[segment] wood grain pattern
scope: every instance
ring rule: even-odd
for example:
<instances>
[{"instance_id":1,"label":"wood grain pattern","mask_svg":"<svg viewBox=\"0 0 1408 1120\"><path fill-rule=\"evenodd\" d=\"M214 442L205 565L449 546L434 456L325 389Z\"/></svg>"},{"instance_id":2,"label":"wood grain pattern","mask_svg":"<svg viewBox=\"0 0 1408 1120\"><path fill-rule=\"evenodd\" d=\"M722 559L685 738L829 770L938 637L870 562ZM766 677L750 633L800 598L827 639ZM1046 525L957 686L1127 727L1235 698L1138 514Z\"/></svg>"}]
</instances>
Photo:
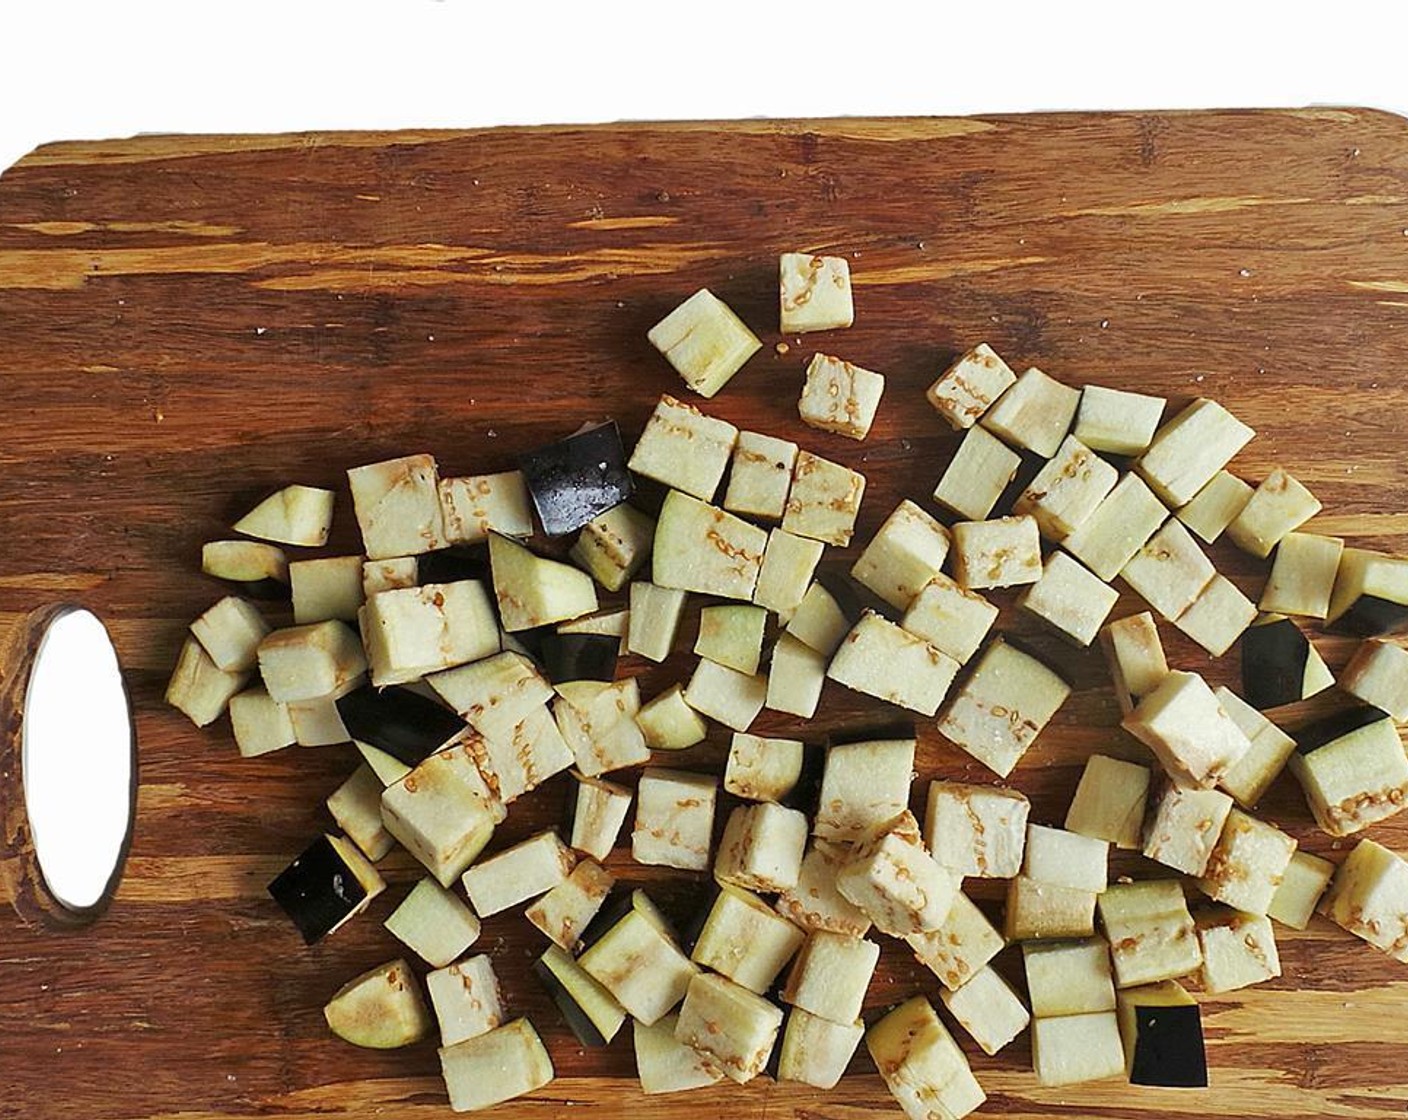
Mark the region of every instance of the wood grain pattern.
<instances>
[{"instance_id":1,"label":"wood grain pattern","mask_svg":"<svg viewBox=\"0 0 1408 1120\"><path fill-rule=\"evenodd\" d=\"M201 734L159 701L185 624L220 592L198 574L198 548L261 494L289 480L336 486L346 467L394 454L432 450L447 474L504 469L520 451L609 413L633 436L659 392L680 387L643 335L681 297L707 283L761 333L766 348L708 409L854 465L869 477L858 545L903 496L926 497L956 442L923 404L922 389L954 353L979 340L1068 380L1221 400L1261 433L1236 464L1251 479L1282 462L1314 488L1327 507L1316 525L1360 543L1403 550L1408 533L1403 367L1408 309L1408 134L1395 116L1337 109L1295 112L653 125L434 133L170 138L45 146L0 178L0 391L6 410L0 481L0 628L11 635L31 610L63 598L91 606L111 627L137 708L142 777L131 858L111 910L90 930L64 935L0 917L0 1117L172 1118L446 1115L433 1046L391 1054L357 1053L326 1034L319 1007L346 977L395 954L379 923L416 873L404 856L387 860L392 887L368 915L310 951L262 893L265 882L326 822L320 800L355 764L350 749L297 750L241 762L224 727ZM1050 1091L1034 1086L1025 1040L974 1064L996 1115L1383 1117L1408 1105L1408 972L1318 919L1303 936L1279 929L1285 977L1261 988L1203 1001L1215 1086L1208 1094L1135 1090L1113 1083ZM675 1117L691 1111L851 1120L895 1109L865 1058L831 1095L773 1083L647 1100L634 1087L628 1033L602 1053L578 1049L527 972L540 940L520 917L491 919L481 945L496 958L512 1007L540 1025L561 1076L548 1089L498 1114ZM1016 774L1039 819L1058 823L1088 752L1132 753L1098 657L1031 634L1079 688ZM797 247L851 255L858 313L854 329L776 350L775 255ZM814 343L890 376L877 425L863 446L801 427L794 402ZM1335 854L1285 777L1261 810L1314 851ZM866 1013L936 983L889 944ZM618 850L612 870L651 887L678 917L698 898L698 879L634 867ZM520 802L495 843L507 843L558 818L557 787ZM984 777L977 765L924 729L920 775ZM830 686L810 739L879 709ZM1214 662L1164 627L1172 661L1235 682L1236 655ZM1214 558L1245 590L1258 591L1267 567L1220 547ZM646 696L685 670L683 653L643 673ZM716 766L725 737L717 732L679 764ZM340 498L332 553L354 544L349 504ZM1408 850L1408 820L1371 833ZM1330 638L1321 647L1337 668L1350 646ZM769 713L763 731L795 729ZM19 878L11 852L0 885Z\"/></svg>"}]
</instances>

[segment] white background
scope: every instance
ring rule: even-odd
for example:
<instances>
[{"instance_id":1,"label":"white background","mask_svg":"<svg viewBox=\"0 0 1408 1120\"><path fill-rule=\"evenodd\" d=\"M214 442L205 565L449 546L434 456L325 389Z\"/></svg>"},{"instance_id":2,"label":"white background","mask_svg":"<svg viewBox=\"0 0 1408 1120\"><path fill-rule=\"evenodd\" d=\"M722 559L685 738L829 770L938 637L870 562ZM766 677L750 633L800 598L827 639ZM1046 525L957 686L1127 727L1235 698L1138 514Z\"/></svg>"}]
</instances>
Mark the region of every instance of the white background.
<instances>
[{"instance_id":1,"label":"white background","mask_svg":"<svg viewBox=\"0 0 1408 1120\"><path fill-rule=\"evenodd\" d=\"M1058 109L1156 109L1357 104L1408 112L1408 3L1341 2L1304 8L1292 2L1060 3L1023 4L791 0L784 3L678 0L620 4L488 0L508 14L465 0L269 0L150 2L139 0L0 0L0 168L46 140L123 136L152 131L237 132L581 122L639 119L990 113ZM64 825L93 820L97 789L77 797L71 778L50 782L42 831L62 852L63 896L86 902L106 880L115 844L77 843ZM69 754L50 773L85 776L118 799L126 797L123 766L101 766ZM126 728L58 736L72 751L126 751Z\"/></svg>"}]
</instances>

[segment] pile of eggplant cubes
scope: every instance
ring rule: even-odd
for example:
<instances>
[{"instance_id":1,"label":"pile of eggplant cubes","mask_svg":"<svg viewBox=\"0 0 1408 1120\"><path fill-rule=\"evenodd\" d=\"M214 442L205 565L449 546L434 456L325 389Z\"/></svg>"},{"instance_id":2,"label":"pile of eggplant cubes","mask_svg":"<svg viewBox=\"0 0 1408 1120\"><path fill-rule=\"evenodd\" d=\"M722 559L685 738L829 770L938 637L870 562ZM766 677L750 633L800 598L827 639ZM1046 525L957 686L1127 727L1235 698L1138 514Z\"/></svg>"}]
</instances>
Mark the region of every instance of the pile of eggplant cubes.
<instances>
[{"instance_id":1,"label":"pile of eggplant cubes","mask_svg":"<svg viewBox=\"0 0 1408 1120\"><path fill-rule=\"evenodd\" d=\"M554 1065L532 1024L511 1014L488 954L471 955L483 918L522 906L546 945L534 968L583 1044L606 1044L630 1021L642 1091L661 1094L762 1075L833 1088L863 1039L879 1073L910 1118L964 1117L986 1099L963 1052L928 998L917 994L866 1026L860 1014L884 936L900 939L938 979L946 1012L989 1055L1030 1027L1035 1082L1048 1086L1121 1076L1138 1085L1205 1086L1208 1079L1198 1005L1177 977L1219 994L1280 975L1273 921L1301 930L1317 910L1390 956L1408 962L1408 861L1365 838L1335 867L1253 812L1272 779L1289 766L1320 829L1347 838L1404 809L1408 764L1396 724L1408 719L1408 651L1386 639L1408 630L1408 562L1300 529L1321 504L1284 469L1251 486L1225 468L1255 433L1215 401L1203 398L1164 420L1164 399L1091 385L1076 390L1033 367L1018 375L982 344L938 377L926 396L939 417L964 435L932 495L952 525L903 500L855 559L850 578L891 609L860 609L853 585L816 575L825 549L849 546L866 482L854 469L663 396L628 458L614 422L588 428L522 457L520 471L444 479L427 453L347 471L365 554L290 561L281 546L319 547L328 540L334 493L296 484L271 495L203 552L203 571L239 586L192 623L167 698L201 727L228 711L241 755L353 741L365 761L326 801L337 830L314 841L268 888L310 945L360 913L386 886L375 865L399 842L425 869L384 924L409 953L346 983L324 1009L331 1030L360 1047L398 1048L437 1032L451 1108L476 1110L546 1086ZM1069 695L1065 679L1014 641L991 633L999 611L982 592L1020 587L1019 607L1079 647L1102 644L1128 731L1149 749L1142 761L1091 754L1061 827L1030 821L1027 797L998 783L929 780L922 824L911 811L915 732L832 737L814 768L803 742L748 733L761 708L811 718L826 680L932 719L938 735L1005 780ZM693 392L711 398L761 346L747 326L707 288L692 295L648 334ZM807 366L799 413L815 428L864 440L886 387L882 375L820 353ZM781 326L785 334L849 327L854 312L846 260L790 253L780 259ZM629 817L631 860L713 876L698 928L682 937L643 890L616 890L606 863ZM689 595L703 596L692 676L648 699L617 672L620 650L659 663L673 650ZM1165 663L1156 615L1217 657L1242 640L1243 696ZM550 781L570 796L566 824L497 850L493 835L517 798ZM1261 713L1335 685L1362 706L1290 735ZM1223 536L1272 566L1258 604L1216 571L1201 546ZM657 766L655 751L683 751L704 739L711 720L734 732L723 775ZM1319 620L1365 640L1336 682L1296 619ZM962 890L965 876L1008 881L1001 929ZM1109 846L1141 852L1169 874L1109 881ZM1046 461L1005 516L992 516L1023 451ZM990 964L1008 944L1021 945L1025 999ZM252 598L291 595L294 626L272 630ZM1111 622L1117 575L1152 608ZM628 502L639 477L667 490L654 518ZM565 561L532 550L535 516L547 538L575 538ZM737 801L712 845L720 783Z\"/></svg>"}]
</instances>

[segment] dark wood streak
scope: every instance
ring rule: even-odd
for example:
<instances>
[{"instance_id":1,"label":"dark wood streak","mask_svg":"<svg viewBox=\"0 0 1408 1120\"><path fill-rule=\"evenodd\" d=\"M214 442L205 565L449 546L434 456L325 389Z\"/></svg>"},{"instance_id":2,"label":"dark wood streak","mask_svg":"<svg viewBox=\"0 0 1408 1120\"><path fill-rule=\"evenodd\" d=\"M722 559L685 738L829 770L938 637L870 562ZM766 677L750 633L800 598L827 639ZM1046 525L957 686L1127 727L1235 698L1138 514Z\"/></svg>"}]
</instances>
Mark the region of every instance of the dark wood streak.
<instances>
[{"instance_id":1,"label":"dark wood streak","mask_svg":"<svg viewBox=\"0 0 1408 1120\"><path fill-rule=\"evenodd\" d=\"M444 1116L433 1045L391 1054L355 1052L328 1036L318 1009L345 978L398 952L379 925L416 873L403 855L388 859L389 892L328 943L307 951L262 892L267 878L328 823L320 801L356 763L351 749L292 750L252 763L238 759L224 727L198 733L160 701L186 623L221 592L197 573L198 548L262 493L291 480L337 486L348 465L428 449L449 473L504 469L520 451L610 413L633 438L658 394L680 384L643 338L648 327L696 286L709 285L759 331L766 348L707 410L858 467L870 480L854 547L831 561L842 571L901 496L924 499L956 442L924 405L920 391L958 350L985 338L1016 365L1187 399L1212 394L1261 432L1236 467L1252 480L1284 462L1325 501L1324 522L1359 544L1404 549L1408 506L1402 439L1408 290L1408 144L1400 118L1357 109L1295 113L1079 114L963 120L822 121L267 137L164 137L44 147L0 178L0 385L7 416L0 475L0 633L23 648L30 612L61 600L82 601L109 622L131 688L142 754L139 814L126 876L104 918L76 938L0 916L0 1118ZM991 1060L963 1041L998 1113L1010 1116L1388 1116L1405 1108L1408 986L1400 966L1317 919L1303 936L1278 929L1285 977L1206 1004L1215 1089L1179 1095L1106 1084L1045 1091L1034 1086L1025 1037ZM894 1108L864 1056L834 1094L769 1083L653 1100L638 1095L627 1035L600 1053L580 1051L527 971L542 939L517 915L490 919L479 947L493 955L513 1007L540 1025L561 1076L548 1090L498 1114L675 1117L692 1111L855 1120ZM1015 774L1040 820L1059 824L1086 755L1096 749L1133 757L1097 654L1069 650L1016 615L1006 597L1003 620L1070 675L1078 691ZM795 247L852 253L858 316L853 330L801 340L776 334L775 254ZM888 374L889 388L872 436L862 445L802 427L794 406L805 362L817 347ZM647 884L676 919L688 917L702 880L633 866L623 847L609 863L624 880ZM866 1015L936 982L904 952L887 943ZM1260 809L1315 851L1337 856L1284 777ZM558 783L516 804L496 847L559 819ZM986 780L984 770L922 728L920 773ZM880 707L832 686L807 737L881 714ZM1214 663L1165 626L1171 660L1235 683L1237 656ZM7 852L0 890L32 916L33 866ZM683 651L659 667L628 662L649 697L688 669ZM1219 546L1217 565L1254 594L1267 566ZM728 741L718 730L671 766L717 767ZM329 554L356 547L349 505L342 500ZM1372 835L1408 850L1408 822L1394 821ZM996 915L1002 886L975 882L971 893ZM765 713L762 732L798 733L796 722ZM1348 659L1351 642L1320 642L1333 667ZM1118 858L1117 874L1149 871L1138 857ZM0 791L13 837L14 787Z\"/></svg>"}]
</instances>

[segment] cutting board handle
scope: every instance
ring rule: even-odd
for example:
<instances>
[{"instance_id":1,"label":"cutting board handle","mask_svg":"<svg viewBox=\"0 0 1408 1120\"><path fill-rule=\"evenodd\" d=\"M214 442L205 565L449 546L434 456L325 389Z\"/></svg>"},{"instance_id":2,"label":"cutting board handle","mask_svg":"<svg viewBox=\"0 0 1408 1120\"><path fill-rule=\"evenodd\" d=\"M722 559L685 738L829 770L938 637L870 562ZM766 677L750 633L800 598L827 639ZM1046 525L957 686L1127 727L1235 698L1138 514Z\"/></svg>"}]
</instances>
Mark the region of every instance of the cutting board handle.
<instances>
[{"instance_id":1,"label":"cutting board handle","mask_svg":"<svg viewBox=\"0 0 1408 1120\"><path fill-rule=\"evenodd\" d=\"M26 804L23 765L23 740L27 694L37 656L49 627L61 617L82 607L68 602L47 605L17 619L0 645L0 902L8 900L26 925L57 931L72 931L89 926L108 909L117 888L132 840L138 780L135 732L132 741L131 781L129 793L128 826L106 887L94 904L76 908L61 901L50 888L40 866Z\"/></svg>"}]
</instances>

